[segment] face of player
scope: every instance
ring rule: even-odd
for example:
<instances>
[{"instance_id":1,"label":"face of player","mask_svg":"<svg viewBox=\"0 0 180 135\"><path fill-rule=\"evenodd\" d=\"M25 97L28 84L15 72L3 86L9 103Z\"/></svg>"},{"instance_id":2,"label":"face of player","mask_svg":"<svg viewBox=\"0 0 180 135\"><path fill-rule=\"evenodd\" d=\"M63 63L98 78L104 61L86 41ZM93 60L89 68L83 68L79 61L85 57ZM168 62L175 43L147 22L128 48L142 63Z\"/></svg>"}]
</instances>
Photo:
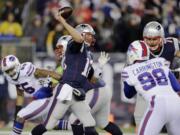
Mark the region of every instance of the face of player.
<instances>
[{"instance_id":1,"label":"face of player","mask_svg":"<svg viewBox=\"0 0 180 135\"><path fill-rule=\"evenodd\" d=\"M161 37L148 37L144 38L145 43L148 45L151 51L156 51L157 50L162 46L163 40Z\"/></svg>"},{"instance_id":2,"label":"face of player","mask_svg":"<svg viewBox=\"0 0 180 135\"><path fill-rule=\"evenodd\" d=\"M58 45L55 50L55 54L57 58L58 59L62 58L65 52L63 46L62 45Z\"/></svg>"},{"instance_id":3,"label":"face of player","mask_svg":"<svg viewBox=\"0 0 180 135\"><path fill-rule=\"evenodd\" d=\"M16 72L15 67L13 67L9 69L4 72L12 78L16 75Z\"/></svg>"},{"instance_id":4,"label":"face of player","mask_svg":"<svg viewBox=\"0 0 180 135\"><path fill-rule=\"evenodd\" d=\"M83 33L84 40L87 45L90 46L94 46L96 40L94 36L95 35L91 35L93 34L86 32L88 33Z\"/></svg>"}]
</instances>

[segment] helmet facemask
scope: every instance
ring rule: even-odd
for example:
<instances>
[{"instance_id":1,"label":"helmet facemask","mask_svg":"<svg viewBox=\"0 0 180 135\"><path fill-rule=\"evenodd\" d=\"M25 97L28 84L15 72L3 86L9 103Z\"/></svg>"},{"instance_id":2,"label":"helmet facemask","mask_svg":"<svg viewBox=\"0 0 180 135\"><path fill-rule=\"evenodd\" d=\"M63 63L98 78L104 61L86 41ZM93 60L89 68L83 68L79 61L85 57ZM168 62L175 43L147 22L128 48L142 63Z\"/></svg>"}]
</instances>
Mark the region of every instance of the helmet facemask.
<instances>
[{"instance_id":1,"label":"helmet facemask","mask_svg":"<svg viewBox=\"0 0 180 135\"><path fill-rule=\"evenodd\" d=\"M152 52L160 51L158 50L162 47L163 43L163 38L161 37L151 37L153 38L149 37L144 37L144 40L145 42L148 46Z\"/></svg>"},{"instance_id":2,"label":"helmet facemask","mask_svg":"<svg viewBox=\"0 0 180 135\"><path fill-rule=\"evenodd\" d=\"M84 39L84 42L88 47L93 46L94 46L96 40L95 39L95 32L93 28L88 24L80 24L78 25L77 25L75 29L79 32L80 32Z\"/></svg>"},{"instance_id":3,"label":"helmet facemask","mask_svg":"<svg viewBox=\"0 0 180 135\"><path fill-rule=\"evenodd\" d=\"M18 58L17 58L13 55L10 55L6 56L6 57L2 59L1 66L2 70L4 73L5 74L14 80L16 80L18 78L20 71L20 64Z\"/></svg>"},{"instance_id":4,"label":"helmet facemask","mask_svg":"<svg viewBox=\"0 0 180 135\"><path fill-rule=\"evenodd\" d=\"M67 35L60 37L57 42L55 52L55 54L58 60L62 59L65 54L67 48L68 42L73 38L71 36Z\"/></svg>"},{"instance_id":5,"label":"helmet facemask","mask_svg":"<svg viewBox=\"0 0 180 135\"><path fill-rule=\"evenodd\" d=\"M147 23L143 31L143 37L145 42L149 47L152 52L158 52L163 45L164 37L164 30L161 24L155 21L151 21L153 22L149 22L148 25Z\"/></svg>"},{"instance_id":6,"label":"helmet facemask","mask_svg":"<svg viewBox=\"0 0 180 135\"><path fill-rule=\"evenodd\" d=\"M55 50L55 54L58 59L60 59L64 56L65 52L65 50L63 46L64 45L58 45Z\"/></svg>"},{"instance_id":7,"label":"helmet facemask","mask_svg":"<svg viewBox=\"0 0 180 135\"><path fill-rule=\"evenodd\" d=\"M92 36L92 34L88 32L84 33L86 32L82 33L83 39L84 37L84 42L88 47L93 46L94 46L96 40L94 36L93 34Z\"/></svg>"},{"instance_id":8,"label":"helmet facemask","mask_svg":"<svg viewBox=\"0 0 180 135\"><path fill-rule=\"evenodd\" d=\"M14 80L16 80L18 77L20 69L19 65L16 65L16 66L9 69L5 71L5 74L12 78Z\"/></svg>"}]
</instances>

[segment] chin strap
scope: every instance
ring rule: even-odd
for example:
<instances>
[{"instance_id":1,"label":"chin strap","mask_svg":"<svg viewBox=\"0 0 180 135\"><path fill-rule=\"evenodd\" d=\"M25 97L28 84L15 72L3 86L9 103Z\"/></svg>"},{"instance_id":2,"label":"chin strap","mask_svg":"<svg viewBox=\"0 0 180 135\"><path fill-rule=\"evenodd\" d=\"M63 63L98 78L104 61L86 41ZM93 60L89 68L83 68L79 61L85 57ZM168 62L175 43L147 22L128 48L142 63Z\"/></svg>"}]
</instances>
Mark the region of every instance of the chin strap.
<instances>
[{"instance_id":1,"label":"chin strap","mask_svg":"<svg viewBox=\"0 0 180 135\"><path fill-rule=\"evenodd\" d=\"M157 55L161 52L162 46L159 46L157 49L152 51L151 49L152 54L153 52L156 56Z\"/></svg>"}]
</instances>

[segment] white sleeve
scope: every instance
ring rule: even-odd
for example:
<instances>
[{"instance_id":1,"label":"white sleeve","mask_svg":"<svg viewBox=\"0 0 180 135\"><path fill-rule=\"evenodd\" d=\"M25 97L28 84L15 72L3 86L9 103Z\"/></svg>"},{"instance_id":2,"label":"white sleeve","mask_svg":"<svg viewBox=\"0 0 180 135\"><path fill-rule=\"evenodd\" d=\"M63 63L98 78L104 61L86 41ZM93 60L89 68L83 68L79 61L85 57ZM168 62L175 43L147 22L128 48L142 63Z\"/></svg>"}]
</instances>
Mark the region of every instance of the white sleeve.
<instances>
[{"instance_id":1,"label":"white sleeve","mask_svg":"<svg viewBox=\"0 0 180 135\"><path fill-rule=\"evenodd\" d=\"M93 73L94 77L99 78L103 77L102 76L102 68L98 67L96 67L94 71L94 75Z\"/></svg>"},{"instance_id":2,"label":"white sleeve","mask_svg":"<svg viewBox=\"0 0 180 135\"><path fill-rule=\"evenodd\" d=\"M126 69L126 68L122 70L121 74L121 78L123 82L127 82L128 84L132 86L133 84L133 82L132 82L129 74L127 70Z\"/></svg>"},{"instance_id":3,"label":"white sleeve","mask_svg":"<svg viewBox=\"0 0 180 135\"><path fill-rule=\"evenodd\" d=\"M178 51L180 50L179 46L179 42L177 38L172 38L173 40L174 45L175 49L175 55L177 52Z\"/></svg>"},{"instance_id":4,"label":"white sleeve","mask_svg":"<svg viewBox=\"0 0 180 135\"><path fill-rule=\"evenodd\" d=\"M163 65L168 68L170 68L170 62L163 58L161 58L162 60Z\"/></svg>"},{"instance_id":5,"label":"white sleeve","mask_svg":"<svg viewBox=\"0 0 180 135\"><path fill-rule=\"evenodd\" d=\"M25 62L27 63L23 63L21 67L21 71L23 74L23 76L29 76L33 75L36 69L36 67L30 62Z\"/></svg>"}]
</instances>

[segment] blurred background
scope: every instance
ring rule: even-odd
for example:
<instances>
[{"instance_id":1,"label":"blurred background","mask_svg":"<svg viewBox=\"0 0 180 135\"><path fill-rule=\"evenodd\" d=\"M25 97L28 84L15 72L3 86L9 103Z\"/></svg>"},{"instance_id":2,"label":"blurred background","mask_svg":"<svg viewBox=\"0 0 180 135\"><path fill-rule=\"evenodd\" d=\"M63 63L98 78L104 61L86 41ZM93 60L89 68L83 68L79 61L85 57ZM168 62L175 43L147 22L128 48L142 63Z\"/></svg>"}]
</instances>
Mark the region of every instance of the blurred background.
<instances>
[{"instance_id":1,"label":"blurred background","mask_svg":"<svg viewBox=\"0 0 180 135\"><path fill-rule=\"evenodd\" d=\"M134 99L128 100L123 96L120 74L121 70L125 64L127 47L134 40L142 39L142 30L146 23L153 20L161 23L165 30L166 37L172 36L180 39L180 0L0 0L0 54L1 58L6 55L13 54L17 56L21 62L29 61L34 63L36 66L46 68L53 70L55 69L57 64L54 57L54 49L58 38L64 34L68 34L61 24L60 24L53 18L52 13L53 8L59 7L63 4L70 4L74 9L73 14L67 21L73 26L82 23L88 23L92 25L96 32L96 40L97 40L94 51L96 61L100 51L105 51L110 53L111 59L109 63L104 68L103 78L110 87L108 88L113 91L113 95L111 107L111 119L114 119L117 124L125 127L134 126L133 111L134 113ZM16 91L14 87L8 84L0 71L0 129L13 120L13 117L15 106ZM28 97L26 102L29 102Z\"/></svg>"}]
</instances>

